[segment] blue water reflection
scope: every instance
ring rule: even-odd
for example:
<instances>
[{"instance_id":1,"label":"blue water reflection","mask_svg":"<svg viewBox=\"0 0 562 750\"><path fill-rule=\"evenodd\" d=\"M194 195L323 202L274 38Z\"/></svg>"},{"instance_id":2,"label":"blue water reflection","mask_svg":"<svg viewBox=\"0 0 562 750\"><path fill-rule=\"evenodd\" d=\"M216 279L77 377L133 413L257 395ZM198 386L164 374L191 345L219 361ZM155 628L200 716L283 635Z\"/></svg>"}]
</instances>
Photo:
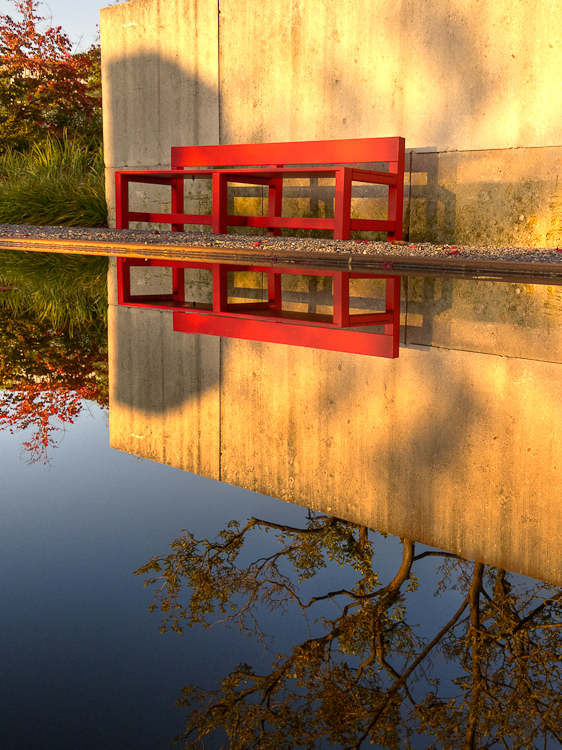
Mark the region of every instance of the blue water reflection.
<instances>
[{"instance_id":1,"label":"blue water reflection","mask_svg":"<svg viewBox=\"0 0 562 750\"><path fill-rule=\"evenodd\" d=\"M26 434L0 431L0 465L2 484L0 540L2 648L0 686L2 747L7 750L38 747L61 750L154 750L168 747L171 739L185 728L185 714L173 705L186 683L212 686L240 661L261 660L263 648L233 630L186 630L182 636L158 633L159 615L149 613L150 594L132 573L153 555L166 552L171 541L187 526L202 536L213 536L233 518L244 520L254 515L294 526L303 523L307 510L110 449L106 412L90 403L52 452L50 464L28 464L20 446ZM287 622L285 639L277 627L276 649L289 649L299 634L299 621ZM387 546L380 573L390 575L400 557L399 540ZM316 575L317 586L338 585L332 569Z\"/></svg>"},{"instance_id":2,"label":"blue water reflection","mask_svg":"<svg viewBox=\"0 0 562 750\"><path fill-rule=\"evenodd\" d=\"M0 465L2 481L0 540L0 606L2 633L0 684L2 750L41 748L48 750L164 750L186 727L185 709L173 706L185 685L192 684L212 690L242 661L268 672L272 653L264 653L262 645L235 630L186 628L182 635L159 633L160 614L149 614L150 594L133 572L155 555L168 554L170 543L187 527L199 538L212 538L234 518L243 523L253 515L281 525L305 526L307 510L110 449L107 415L100 407L90 404L67 431L47 464L27 464L20 445L26 434L0 431ZM408 619L420 638L431 639L459 607L467 592L454 587L454 576L442 597L434 597L442 558L427 557L417 562L415 572L420 578L418 593L408 599ZM310 636L298 612L283 617L277 612L260 614L260 626L274 635L273 652L286 654ZM399 540L370 534L375 549L374 563L382 583L392 580L400 566L403 549ZM350 585L358 577L349 568L330 565L303 586L303 598ZM459 672L440 650L432 652L433 676L444 684ZM249 544L249 560L270 553L276 536L257 532ZM414 750L445 746L421 735L411 740ZM422 680L411 687L413 700L424 703L427 687ZM543 634L556 636L559 620L547 621ZM560 747L552 734L545 733L545 748ZM507 747L516 747L505 734L496 736ZM549 647L551 656L560 650L556 638ZM510 587L525 579L509 574ZM428 549L416 544L416 556ZM204 747L219 747L214 739ZM560 669L552 661L552 675ZM324 738L320 747L331 747Z\"/></svg>"},{"instance_id":3,"label":"blue water reflection","mask_svg":"<svg viewBox=\"0 0 562 750\"><path fill-rule=\"evenodd\" d=\"M21 453L22 433L0 432L0 464L2 483L0 540L2 649L0 686L2 747L6 750L40 747L74 750L154 750L168 747L171 739L186 725L181 710L173 706L186 682L213 683L224 674L226 654L239 661L261 655L260 647L232 631L190 631L182 637L158 633L159 616L148 613L149 594L133 571L155 554L165 552L170 541L187 525L203 534L213 534L232 518L263 514L295 524L303 516L302 509L109 449L107 416L95 405L81 415L52 454L50 466L28 465Z\"/></svg>"}]
</instances>

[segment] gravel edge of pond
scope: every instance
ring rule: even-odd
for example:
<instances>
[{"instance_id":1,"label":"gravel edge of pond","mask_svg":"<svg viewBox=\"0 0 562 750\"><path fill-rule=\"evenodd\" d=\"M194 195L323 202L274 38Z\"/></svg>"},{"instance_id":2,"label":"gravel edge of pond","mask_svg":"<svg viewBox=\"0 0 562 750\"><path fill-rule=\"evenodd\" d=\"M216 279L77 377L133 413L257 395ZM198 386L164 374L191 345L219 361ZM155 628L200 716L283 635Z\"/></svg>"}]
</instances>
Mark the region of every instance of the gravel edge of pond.
<instances>
[{"instance_id":1,"label":"gravel edge of pond","mask_svg":"<svg viewBox=\"0 0 562 750\"><path fill-rule=\"evenodd\" d=\"M562 247L522 247L495 245L457 245L408 242L395 243L383 241L359 240L336 240L328 238L313 238L284 236L278 237L238 234L219 235L208 232L174 232L156 229L139 229L121 230L105 228L89 228L54 226L16 225L0 224L0 238L26 238L42 240L122 243L132 245L161 245L199 247L204 248L247 249L258 246L262 249L271 248L272 252L282 250L308 252L337 253L422 258L443 258L513 262L562 263Z\"/></svg>"}]
</instances>

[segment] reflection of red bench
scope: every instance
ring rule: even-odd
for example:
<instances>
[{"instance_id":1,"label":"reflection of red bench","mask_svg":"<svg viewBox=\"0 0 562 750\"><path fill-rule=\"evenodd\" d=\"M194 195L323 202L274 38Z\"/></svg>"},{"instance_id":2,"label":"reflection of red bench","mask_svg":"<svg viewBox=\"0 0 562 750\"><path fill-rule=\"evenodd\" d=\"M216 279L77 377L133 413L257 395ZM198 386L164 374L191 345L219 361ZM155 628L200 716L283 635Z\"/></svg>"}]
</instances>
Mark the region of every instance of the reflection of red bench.
<instances>
[{"instance_id":1,"label":"reflection of red bench","mask_svg":"<svg viewBox=\"0 0 562 750\"><path fill-rule=\"evenodd\" d=\"M176 331L205 334L293 345L396 359L399 353L400 313L400 277L348 272L293 269L256 266L169 260L117 258L118 301L120 305L173 311L173 326ZM281 274L316 275L333 277L333 315L304 313L283 310L281 282ZM350 314L349 280L356 278L386 278L384 311L364 314ZM268 278L268 299L264 301L228 303L227 274L235 271L266 273ZM139 295L131 293L130 269L135 266L152 266L172 268L171 290L169 294ZM212 303L185 302L184 268L206 269L212 271ZM377 325L384 326L384 333L351 330L351 328Z\"/></svg>"},{"instance_id":2,"label":"reflection of red bench","mask_svg":"<svg viewBox=\"0 0 562 750\"><path fill-rule=\"evenodd\" d=\"M404 152L404 139L398 137L347 140L207 146L176 147L171 149L171 170L116 171L116 228L127 229L130 221L171 223L173 231L182 231L185 224L211 225L214 233L226 233L228 226L264 227L279 235L281 228L293 229L332 230L336 239L349 239L350 230L387 232L388 239L402 239ZM335 177L334 218L282 217L283 178ZM351 182L388 185L388 219L380 220L351 218ZM268 216L227 216L227 186L229 182L268 187ZM171 186L172 197L171 214L133 211L129 209L128 187L131 182ZM184 214L183 181L189 179L212 179L212 215ZM334 165L352 165L358 163L389 163L389 172Z\"/></svg>"}]
</instances>

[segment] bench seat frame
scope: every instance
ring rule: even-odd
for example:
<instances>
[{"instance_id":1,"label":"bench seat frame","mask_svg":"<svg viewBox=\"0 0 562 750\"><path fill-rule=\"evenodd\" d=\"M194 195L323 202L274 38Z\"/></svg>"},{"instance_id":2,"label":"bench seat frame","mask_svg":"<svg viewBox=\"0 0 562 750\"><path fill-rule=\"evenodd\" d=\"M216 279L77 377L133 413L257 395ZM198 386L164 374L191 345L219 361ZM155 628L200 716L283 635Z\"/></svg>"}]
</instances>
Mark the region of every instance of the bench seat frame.
<instances>
[{"instance_id":1,"label":"bench seat frame","mask_svg":"<svg viewBox=\"0 0 562 750\"><path fill-rule=\"evenodd\" d=\"M405 143L402 137L326 141L211 146L172 147L171 170L118 170L115 174L116 214L116 229L128 229L130 221L169 223L173 231L183 231L186 224L209 225L213 233L226 234L229 226L264 227L273 235L280 235L282 229L332 230L335 239L348 240L351 230L387 232L387 240L402 240ZM335 177L334 218L284 217L282 213L283 179L320 177ZM388 186L388 219L351 219L352 182ZM241 216L227 214L227 189L229 183L268 186L268 216ZM171 213L131 211L129 207L129 187L131 183L164 185L171 187ZM210 179L212 183L212 215L184 213L184 181ZM333 166L339 164L388 162L389 171L371 170L349 166ZM316 165L302 167L296 164Z\"/></svg>"},{"instance_id":2,"label":"bench seat frame","mask_svg":"<svg viewBox=\"0 0 562 750\"><path fill-rule=\"evenodd\" d=\"M268 266L240 265L153 259L117 258L118 305L173 311L173 330L178 331L292 345L389 358L397 358L399 354L401 277L348 272L276 268ZM294 312L282 309L282 291L281 278L283 274L332 277L333 281L333 315ZM350 314L349 281L356 278L365 279L386 279L385 310L377 313ZM268 280L268 299L264 301L228 303L228 273L237 271L265 273ZM168 294L145 295L131 294L130 269L136 266L152 266L172 268L172 291ZM212 303L190 303L185 300L185 269L206 269L212 271ZM355 327L384 325L384 333L350 330Z\"/></svg>"}]
</instances>

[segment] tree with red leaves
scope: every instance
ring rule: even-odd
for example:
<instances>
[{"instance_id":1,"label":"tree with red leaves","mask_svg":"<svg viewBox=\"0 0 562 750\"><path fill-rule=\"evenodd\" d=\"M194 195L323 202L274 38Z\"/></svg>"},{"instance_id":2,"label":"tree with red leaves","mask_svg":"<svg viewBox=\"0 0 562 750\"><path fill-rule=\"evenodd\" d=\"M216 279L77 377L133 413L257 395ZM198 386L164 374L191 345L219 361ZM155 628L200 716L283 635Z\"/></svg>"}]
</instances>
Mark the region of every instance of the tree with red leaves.
<instances>
[{"instance_id":1,"label":"tree with red leaves","mask_svg":"<svg viewBox=\"0 0 562 750\"><path fill-rule=\"evenodd\" d=\"M8 15L0 14L0 151L10 147L23 148L47 133L62 135L65 129L70 133L101 138L101 85L99 45L92 46L87 52L73 53L70 40L60 27L45 26L45 17L38 14L39 0L11 0L22 19L17 21Z\"/></svg>"}]
</instances>

